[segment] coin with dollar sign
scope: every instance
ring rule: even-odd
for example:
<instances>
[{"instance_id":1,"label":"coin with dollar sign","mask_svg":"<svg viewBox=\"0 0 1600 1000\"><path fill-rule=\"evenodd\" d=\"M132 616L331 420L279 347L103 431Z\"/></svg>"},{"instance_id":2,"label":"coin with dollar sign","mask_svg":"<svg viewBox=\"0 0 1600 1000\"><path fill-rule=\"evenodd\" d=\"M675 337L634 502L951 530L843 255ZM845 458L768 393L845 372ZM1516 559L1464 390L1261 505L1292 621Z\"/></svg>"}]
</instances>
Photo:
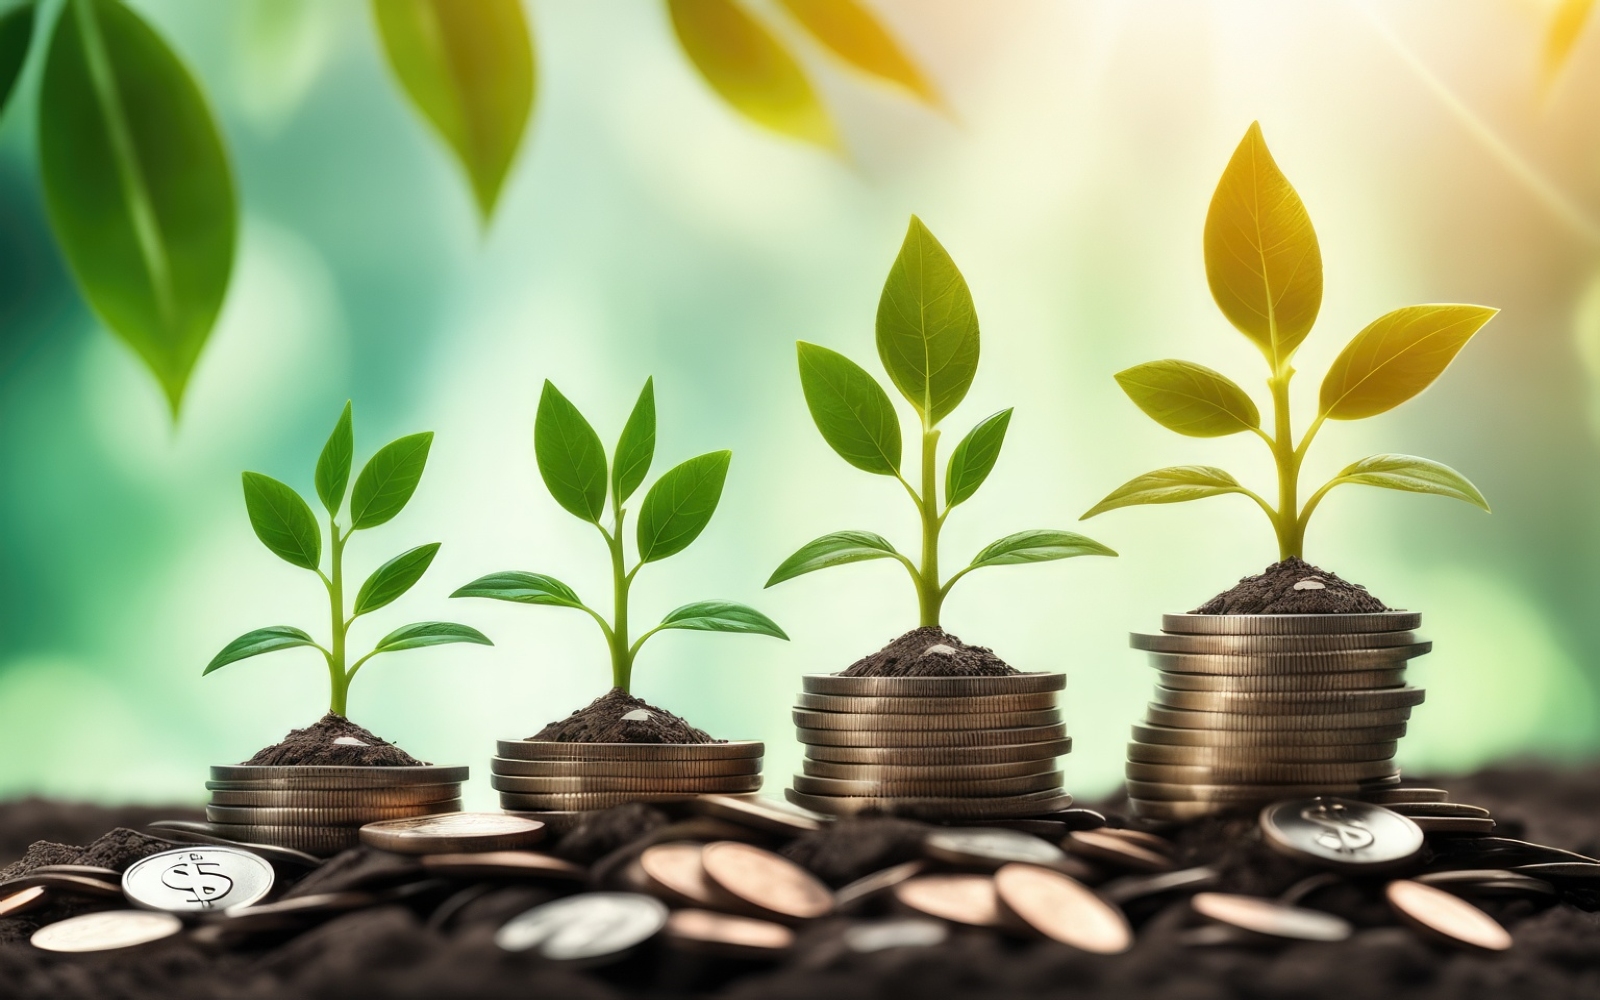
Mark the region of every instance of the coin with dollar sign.
<instances>
[{"instance_id":1,"label":"coin with dollar sign","mask_svg":"<svg viewBox=\"0 0 1600 1000\"><path fill-rule=\"evenodd\" d=\"M1375 871L1403 864L1422 850L1424 835L1415 822L1382 806L1325 796L1281 801L1262 809L1259 822L1265 841L1279 852L1298 859L1335 867Z\"/></svg>"},{"instance_id":2,"label":"coin with dollar sign","mask_svg":"<svg viewBox=\"0 0 1600 1000\"><path fill-rule=\"evenodd\" d=\"M129 867L122 876L122 888L129 901L142 908L174 912L213 911L254 903L266 896L273 886L275 875L272 865L256 854L238 848L196 845L147 856Z\"/></svg>"}]
</instances>

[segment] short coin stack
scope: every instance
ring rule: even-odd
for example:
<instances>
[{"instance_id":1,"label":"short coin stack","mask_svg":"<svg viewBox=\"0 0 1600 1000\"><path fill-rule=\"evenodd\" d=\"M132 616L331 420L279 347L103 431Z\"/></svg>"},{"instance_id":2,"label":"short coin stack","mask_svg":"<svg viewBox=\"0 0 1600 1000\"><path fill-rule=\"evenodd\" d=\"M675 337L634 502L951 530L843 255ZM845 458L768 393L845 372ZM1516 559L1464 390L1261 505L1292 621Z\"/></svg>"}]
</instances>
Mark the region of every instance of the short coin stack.
<instances>
[{"instance_id":1,"label":"short coin stack","mask_svg":"<svg viewBox=\"0 0 1600 1000\"><path fill-rule=\"evenodd\" d=\"M542 819L559 832L584 811L609 808L623 803L681 801L702 794L750 794L761 790L764 744L753 740L696 744L594 743L524 740L498 741L497 755L491 762L491 786L499 792L503 810Z\"/></svg>"},{"instance_id":2,"label":"short coin stack","mask_svg":"<svg viewBox=\"0 0 1600 1000\"><path fill-rule=\"evenodd\" d=\"M872 811L937 820L975 820L1040 816L1066 809L1073 799L1062 790L1062 775L1055 762L1071 748L1055 698L1065 685L1064 673L1026 673L1003 676L911 677L808 675L793 715L806 754L802 772L786 792L789 802L820 813L842 816Z\"/></svg>"},{"instance_id":3,"label":"short coin stack","mask_svg":"<svg viewBox=\"0 0 1600 1000\"><path fill-rule=\"evenodd\" d=\"M1275 800L1324 794L1353 796L1400 781L1393 759L1412 707L1423 702L1424 691L1404 684L1405 662L1430 651L1432 644L1415 637L1421 616L1407 611L1357 614L1235 615L1166 614L1161 635L1133 634L1132 646L1147 651L1160 674L1156 697L1128 747L1127 787L1134 812L1149 819L1179 821L1227 809L1254 807Z\"/></svg>"},{"instance_id":4,"label":"short coin stack","mask_svg":"<svg viewBox=\"0 0 1600 1000\"><path fill-rule=\"evenodd\" d=\"M359 827L370 822L460 811L461 783L468 779L468 767L420 766L237 765L212 767L207 787L212 793L205 812L213 833L228 840L284 847L326 857L357 845Z\"/></svg>"}]
</instances>

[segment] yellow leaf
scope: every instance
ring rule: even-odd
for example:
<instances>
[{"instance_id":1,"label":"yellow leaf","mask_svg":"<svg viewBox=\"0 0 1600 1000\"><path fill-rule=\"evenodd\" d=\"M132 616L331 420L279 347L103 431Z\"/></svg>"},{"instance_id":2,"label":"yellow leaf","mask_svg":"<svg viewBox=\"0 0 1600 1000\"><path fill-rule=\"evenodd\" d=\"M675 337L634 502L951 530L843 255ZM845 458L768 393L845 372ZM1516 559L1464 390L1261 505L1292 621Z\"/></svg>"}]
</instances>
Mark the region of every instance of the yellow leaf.
<instances>
[{"instance_id":1,"label":"yellow leaf","mask_svg":"<svg viewBox=\"0 0 1600 1000\"><path fill-rule=\"evenodd\" d=\"M1344 420L1361 419L1387 411L1420 393L1439 376L1469 339L1499 311L1492 308L1473 305L1440 304L1404 307L1379 317L1354 337L1330 367L1321 388L1320 411L1329 418Z\"/></svg>"},{"instance_id":2,"label":"yellow leaf","mask_svg":"<svg viewBox=\"0 0 1600 1000\"><path fill-rule=\"evenodd\" d=\"M930 83L873 13L855 0L781 0L783 5L813 37L846 62L867 73L905 88L931 106L940 106L942 101Z\"/></svg>"},{"instance_id":3,"label":"yellow leaf","mask_svg":"<svg viewBox=\"0 0 1600 1000\"><path fill-rule=\"evenodd\" d=\"M1316 320L1322 294L1322 263L1317 239L1304 204L1274 161L1264 141L1258 122L1252 124L1227 166L1212 199L1204 230L1204 251L1208 280L1214 299L1229 321L1261 349L1276 372L1283 369Z\"/></svg>"},{"instance_id":4,"label":"yellow leaf","mask_svg":"<svg viewBox=\"0 0 1600 1000\"><path fill-rule=\"evenodd\" d=\"M1547 87L1560 75L1587 23L1593 8L1594 0L1561 0L1552 18L1546 35L1543 56L1544 83Z\"/></svg>"}]
</instances>

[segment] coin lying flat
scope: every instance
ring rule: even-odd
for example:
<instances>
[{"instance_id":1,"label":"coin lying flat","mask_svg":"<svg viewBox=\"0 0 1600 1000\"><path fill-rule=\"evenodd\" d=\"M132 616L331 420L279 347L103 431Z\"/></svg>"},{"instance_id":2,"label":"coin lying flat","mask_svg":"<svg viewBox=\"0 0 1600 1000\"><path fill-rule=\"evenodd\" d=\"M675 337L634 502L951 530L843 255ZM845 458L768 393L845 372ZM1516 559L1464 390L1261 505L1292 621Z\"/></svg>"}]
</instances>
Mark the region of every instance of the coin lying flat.
<instances>
[{"instance_id":1,"label":"coin lying flat","mask_svg":"<svg viewBox=\"0 0 1600 1000\"><path fill-rule=\"evenodd\" d=\"M907 766L844 764L808 759L802 761L804 775L815 777L857 781L902 782L969 782L1024 777L1047 773L1055 770L1055 758L987 765Z\"/></svg>"},{"instance_id":2,"label":"coin lying flat","mask_svg":"<svg viewBox=\"0 0 1600 1000\"><path fill-rule=\"evenodd\" d=\"M1414 787L1396 787L1396 788L1373 790L1363 793L1362 798L1366 801L1381 805L1391 806L1396 804L1415 803L1448 802L1449 793L1442 789Z\"/></svg>"},{"instance_id":3,"label":"coin lying flat","mask_svg":"<svg viewBox=\"0 0 1600 1000\"><path fill-rule=\"evenodd\" d=\"M1175 690L1158 686L1155 691L1155 704L1180 709L1210 712L1296 712L1300 713L1369 712L1413 707L1424 702L1425 691L1412 687L1363 691L1337 690L1333 691L1277 692L1270 693Z\"/></svg>"},{"instance_id":4,"label":"coin lying flat","mask_svg":"<svg viewBox=\"0 0 1600 1000\"><path fill-rule=\"evenodd\" d=\"M760 773L765 758L759 756L691 761L521 760L497 757L491 759L491 774L528 777L671 779L722 777Z\"/></svg>"},{"instance_id":5,"label":"coin lying flat","mask_svg":"<svg viewBox=\"0 0 1600 1000\"><path fill-rule=\"evenodd\" d=\"M1191 892L1213 888L1219 884L1222 875L1217 870L1209 867L1196 867L1175 871L1144 875L1131 875L1118 878L1100 885L1097 890L1106 899L1119 905L1124 905L1139 899L1175 892Z\"/></svg>"},{"instance_id":6,"label":"coin lying flat","mask_svg":"<svg viewBox=\"0 0 1600 1000\"><path fill-rule=\"evenodd\" d=\"M1130 634L1130 647L1146 651L1200 654L1262 654L1376 649L1408 645L1418 642L1415 632L1407 631L1306 635L1240 635Z\"/></svg>"},{"instance_id":7,"label":"coin lying flat","mask_svg":"<svg viewBox=\"0 0 1600 1000\"><path fill-rule=\"evenodd\" d=\"M1165 725L1134 724L1133 733L1135 740L1149 744L1203 747L1327 747L1396 741L1405 735L1407 727L1403 724L1344 729L1216 730L1191 729Z\"/></svg>"},{"instance_id":8,"label":"coin lying flat","mask_svg":"<svg viewBox=\"0 0 1600 1000\"><path fill-rule=\"evenodd\" d=\"M588 874L584 868L554 856L526 850L492 850L479 852L432 854L423 856L420 863L430 875L455 878L531 879L569 881L583 881Z\"/></svg>"},{"instance_id":9,"label":"coin lying flat","mask_svg":"<svg viewBox=\"0 0 1600 1000\"><path fill-rule=\"evenodd\" d=\"M1121 911L1072 878L1062 873L1028 864L1006 864L994 874L994 888L1001 906L1044 936L1064 944L1096 954L1119 954L1132 946L1133 933Z\"/></svg>"},{"instance_id":10,"label":"coin lying flat","mask_svg":"<svg viewBox=\"0 0 1600 1000\"><path fill-rule=\"evenodd\" d=\"M809 759L834 763L903 766L987 765L1028 761L1050 761L1052 770L1054 758L1070 753L1072 745L1071 737L1032 743L978 747L851 747L814 745L806 747L806 754Z\"/></svg>"},{"instance_id":11,"label":"coin lying flat","mask_svg":"<svg viewBox=\"0 0 1600 1000\"><path fill-rule=\"evenodd\" d=\"M1404 668L1316 673L1259 674L1244 676L1160 671L1158 682L1161 686L1176 690L1246 693L1292 693L1312 691L1395 689L1404 685L1406 673Z\"/></svg>"},{"instance_id":12,"label":"coin lying flat","mask_svg":"<svg viewBox=\"0 0 1600 1000\"><path fill-rule=\"evenodd\" d=\"M719 902L718 890L707 878L702 861L703 843L677 842L652 845L641 852L637 862L653 895L663 896L668 902L683 905L717 906Z\"/></svg>"},{"instance_id":13,"label":"coin lying flat","mask_svg":"<svg viewBox=\"0 0 1600 1000\"><path fill-rule=\"evenodd\" d=\"M207 821L216 824L246 824L272 826L356 826L375 821L405 818L460 811L461 799L457 799L401 806L315 807L242 807L209 805L205 808Z\"/></svg>"},{"instance_id":14,"label":"coin lying flat","mask_svg":"<svg viewBox=\"0 0 1600 1000\"><path fill-rule=\"evenodd\" d=\"M1075 855L1097 861L1108 862L1119 867L1145 873L1158 873L1170 871L1177 867L1170 855L1149 845L1118 835L1121 831L1094 830L1071 832L1062 843L1063 848Z\"/></svg>"},{"instance_id":15,"label":"coin lying flat","mask_svg":"<svg viewBox=\"0 0 1600 1000\"><path fill-rule=\"evenodd\" d=\"M633 802L655 803L688 801L696 797L694 792L614 792L552 793L546 794L501 792L499 797L502 808L507 811L584 811L609 808Z\"/></svg>"},{"instance_id":16,"label":"coin lying flat","mask_svg":"<svg viewBox=\"0 0 1600 1000\"><path fill-rule=\"evenodd\" d=\"M962 730L906 730L878 731L833 730L796 727L797 739L804 744L878 748L897 747L983 747L1032 743L1062 739L1066 736L1064 724L1014 728Z\"/></svg>"},{"instance_id":17,"label":"coin lying flat","mask_svg":"<svg viewBox=\"0 0 1600 1000\"><path fill-rule=\"evenodd\" d=\"M1457 896L1436 887L1409 880L1396 880L1388 884L1385 894L1393 910L1402 920L1431 937L1488 951L1504 951L1511 947L1512 939L1509 933L1489 915Z\"/></svg>"},{"instance_id":18,"label":"coin lying flat","mask_svg":"<svg viewBox=\"0 0 1600 1000\"><path fill-rule=\"evenodd\" d=\"M796 709L827 712L900 715L904 714L925 715L933 714L978 715L1050 710L1056 708L1056 692L1042 692L1031 694L942 697L865 697L801 693L796 700Z\"/></svg>"},{"instance_id":19,"label":"coin lying flat","mask_svg":"<svg viewBox=\"0 0 1600 1000\"><path fill-rule=\"evenodd\" d=\"M666 938L679 948L738 958L763 958L781 954L794 944L794 932L785 926L769 921L696 909L684 909L673 912L669 917L665 930Z\"/></svg>"},{"instance_id":20,"label":"coin lying flat","mask_svg":"<svg viewBox=\"0 0 1600 1000\"><path fill-rule=\"evenodd\" d=\"M323 765L220 765L209 768L212 781L231 782L274 780L340 780L353 782L349 787L363 787L417 784L434 784L467 781L470 769L465 766L345 766Z\"/></svg>"},{"instance_id":21,"label":"coin lying flat","mask_svg":"<svg viewBox=\"0 0 1600 1000\"><path fill-rule=\"evenodd\" d=\"M1266 842L1277 851L1293 858L1355 870L1380 871L1407 862L1423 849L1423 832L1412 820L1376 804L1326 797L1276 802L1260 811L1259 826Z\"/></svg>"},{"instance_id":22,"label":"coin lying flat","mask_svg":"<svg viewBox=\"0 0 1600 1000\"><path fill-rule=\"evenodd\" d=\"M1125 766L1125 777L1135 780L1174 783L1215 784L1231 783L1256 784L1314 784L1318 783L1347 784L1399 775L1400 769L1390 761L1379 761L1337 764L1284 764L1268 763L1223 765L1175 765L1153 764L1130 761Z\"/></svg>"},{"instance_id":23,"label":"coin lying flat","mask_svg":"<svg viewBox=\"0 0 1600 1000\"><path fill-rule=\"evenodd\" d=\"M359 842L358 826L283 826L213 823L208 826L220 837L244 846L263 844L278 846L323 857L357 846Z\"/></svg>"},{"instance_id":24,"label":"coin lying flat","mask_svg":"<svg viewBox=\"0 0 1600 1000\"><path fill-rule=\"evenodd\" d=\"M1414 645L1375 650L1288 654L1235 655L1209 654L1147 653L1147 665L1163 672L1218 675L1244 677L1265 675L1308 674L1318 675L1335 672L1361 672L1402 668L1407 661L1431 651L1431 643L1419 643Z\"/></svg>"},{"instance_id":25,"label":"coin lying flat","mask_svg":"<svg viewBox=\"0 0 1600 1000\"><path fill-rule=\"evenodd\" d=\"M1009 729L1060 724L1062 719L1059 709L1046 710L980 714L976 713L950 714L871 714L863 713L792 710L792 719L799 728L860 731Z\"/></svg>"},{"instance_id":26,"label":"coin lying flat","mask_svg":"<svg viewBox=\"0 0 1600 1000\"><path fill-rule=\"evenodd\" d=\"M1254 765L1259 763L1320 765L1365 762L1386 762L1395 756L1398 746L1396 741L1367 744L1349 744L1325 746L1285 747L1281 746L1253 747L1183 746L1135 742L1127 743L1126 755L1129 761L1160 765L1225 767ZM1372 801L1383 801L1364 796Z\"/></svg>"},{"instance_id":27,"label":"coin lying flat","mask_svg":"<svg viewBox=\"0 0 1600 1000\"><path fill-rule=\"evenodd\" d=\"M1050 792L1030 793L1025 795L974 799L969 798L915 797L842 797L810 795L786 788L785 795L789 802L814 811L834 815L852 815L872 811L915 818L958 819L991 819L1035 816L1065 809L1071 805L1072 797L1067 794Z\"/></svg>"},{"instance_id":28,"label":"coin lying flat","mask_svg":"<svg viewBox=\"0 0 1600 1000\"><path fill-rule=\"evenodd\" d=\"M61 894L108 898L121 898L123 894L120 884L114 880L58 872L54 873L33 871L0 883L0 893L9 894L36 887L54 891Z\"/></svg>"},{"instance_id":29,"label":"coin lying flat","mask_svg":"<svg viewBox=\"0 0 1600 1000\"><path fill-rule=\"evenodd\" d=\"M999 926L1002 918L994 877L987 875L959 874L933 874L918 876L900 883L893 890L894 897L902 905L934 917L975 926Z\"/></svg>"},{"instance_id":30,"label":"coin lying flat","mask_svg":"<svg viewBox=\"0 0 1600 1000\"><path fill-rule=\"evenodd\" d=\"M764 744L758 741L736 741L700 744L659 744L603 743L515 740L497 742L497 755L502 758L525 760L633 761L637 762L679 760L695 761L736 759L764 756Z\"/></svg>"},{"instance_id":31,"label":"coin lying flat","mask_svg":"<svg viewBox=\"0 0 1600 1000\"><path fill-rule=\"evenodd\" d=\"M748 844L732 841L720 841L705 846L700 855L700 860L708 879L726 892L765 913L784 919L810 919L826 915L833 908L833 893L809 872L787 859Z\"/></svg>"},{"instance_id":32,"label":"coin lying flat","mask_svg":"<svg viewBox=\"0 0 1600 1000\"><path fill-rule=\"evenodd\" d=\"M1011 830L978 828L955 828L931 831L923 841L924 852L931 858L949 864L993 870L1010 863L1026 863L1044 866L1058 865L1066 859L1066 854L1060 848L1035 836Z\"/></svg>"},{"instance_id":33,"label":"coin lying flat","mask_svg":"<svg viewBox=\"0 0 1600 1000\"><path fill-rule=\"evenodd\" d=\"M620 957L661 931L666 925L669 913L666 906L652 897L633 893L595 892L566 897L537 907L510 920L495 934L495 944L507 951L534 950L544 958L556 961L589 961Z\"/></svg>"},{"instance_id":34,"label":"coin lying flat","mask_svg":"<svg viewBox=\"0 0 1600 1000\"><path fill-rule=\"evenodd\" d=\"M879 897L901 883L921 874L927 869L927 861L917 859L875 872L842 887L834 893L834 909L839 912L850 911L865 901Z\"/></svg>"},{"instance_id":35,"label":"coin lying flat","mask_svg":"<svg viewBox=\"0 0 1600 1000\"><path fill-rule=\"evenodd\" d=\"M212 790L209 805L234 807L301 808L373 808L400 807L459 800L462 787L458 784L400 786L388 789L327 790Z\"/></svg>"},{"instance_id":36,"label":"coin lying flat","mask_svg":"<svg viewBox=\"0 0 1600 1000\"><path fill-rule=\"evenodd\" d=\"M371 847L403 854L424 854L511 850L530 847L543 840L546 825L538 821L498 814L457 812L445 815L411 818L365 824L360 830L360 841Z\"/></svg>"},{"instance_id":37,"label":"coin lying flat","mask_svg":"<svg viewBox=\"0 0 1600 1000\"><path fill-rule=\"evenodd\" d=\"M1320 783L1302 785L1282 784L1247 785L1243 784L1185 784L1139 781L1127 781L1126 785L1130 796L1148 800L1234 802L1268 802L1287 798L1294 799L1307 798L1319 795L1352 795L1360 790L1360 785L1353 783L1346 784Z\"/></svg>"},{"instance_id":38,"label":"coin lying flat","mask_svg":"<svg viewBox=\"0 0 1600 1000\"><path fill-rule=\"evenodd\" d=\"M798 791L809 794L835 796L900 796L965 797L972 798L1015 795L1061 788L1063 774L1059 770L1021 777L972 781L860 781L797 775L793 777L793 787Z\"/></svg>"},{"instance_id":39,"label":"coin lying flat","mask_svg":"<svg viewBox=\"0 0 1600 1000\"><path fill-rule=\"evenodd\" d=\"M728 821L747 828L786 835L795 836L820 829L826 817L777 802L754 798L737 798L719 795L703 795L692 801L691 808L696 813Z\"/></svg>"},{"instance_id":40,"label":"coin lying flat","mask_svg":"<svg viewBox=\"0 0 1600 1000\"><path fill-rule=\"evenodd\" d=\"M1554 885L1544 879L1506 870L1456 870L1415 875L1413 881L1445 889L1452 892L1479 895L1505 895L1543 897L1559 895Z\"/></svg>"},{"instance_id":41,"label":"coin lying flat","mask_svg":"<svg viewBox=\"0 0 1600 1000\"><path fill-rule=\"evenodd\" d=\"M491 774L490 784L495 790L525 794L603 792L733 793L758 791L762 783L761 773L710 777L632 778L587 777L532 777Z\"/></svg>"},{"instance_id":42,"label":"coin lying flat","mask_svg":"<svg viewBox=\"0 0 1600 1000\"><path fill-rule=\"evenodd\" d=\"M1331 942L1347 939L1353 930L1348 922L1332 914L1287 905L1271 900L1248 896L1209 892L1202 892L1191 898L1191 905L1196 912L1213 920L1262 935L1303 940Z\"/></svg>"},{"instance_id":43,"label":"coin lying flat","mask_svg":"<svg viewBox=\"0 0 1600 1000\"><path fill-rule=\"evenodd\" d=\"M182 929L182 922L173 914L138 910L114 910L81 915L44 926L33 934L30 941L33 946L42 950L66 953L82 953L114 950L146 944L175 935Z\"/></svg>"},{"instance_id":44,"label":"coin lying flat","mask_svg":"<svg viewBox=\"0 0 1600 1000\"><path fill-rule=\"evenodd\" d=\"M29 911L43 905L47 897L48 890L42 886L32 886L13 891L5 892L0 898L0 918L15 916Z\"/></svg>"},{"instance_id":45,"label":"coin lying flat","mask_svg":"<svg viewBox=\"0 0 1600 1000\"><path fill-rule=\"evenodd\" d=\"M1600 879L1600 863L1564 862L1555 862L1520 866L1516 872L1525 877L1537 877L1541 879L1586 880Z\"/></svg>"},{"instance_id":46,"label":"coin lying flat","mask_svg":"<svg viewBox=\"0 0 1600 1000\"><path fill-rule=\"evenodd\" d=\"M928 677L848 677L836 674L802 675L802 689L805 693L857 697L954 697L1010 695L1060 691L1066 687L1066 675L1061 673L1022 673L1002 676Z\"/></svg>"},{"instance_id":47,"label":"coin lying flat","mask_svg":"<svg viewBox=\"0 0 1600 1000\"><path fill-rule=\"evenodd\" d=\"M1410 718L1410 708L1403 708L1377 711L1338 713L1289 713L1279 710L1266 714L1250 712L1212 712L1169 709L1153 703L1146 708L1145 722L1150 725L1192 729L1255 732L1282 730L1302 732L1326 729L1357 729L1379 727L1405 723Z\"/></svg>"},{"instance_id":48,"label":"coin lying flat","mask_svg":"<svg viewBox=\"0 0 1600 1000\"><path fill-rule=\"evenodd\" d=\"M1409 631L1420 626L1421 614L1412 612L1393 611L1373 613L1331 614L1235 615L1163 614L1162 630L1169 633L1205 635L1314 635L1376 632Z\"/></svg>"},{"instance_id":49,"label":"coin lying flat","mask_svg":"<svg viewBox=\"0 0 1600 1000\"><path fill-rule=\"evenodd\" d=\"M174 912L214 911L236 906L248 906L265 897L275 885L275 872L271 864L261 857L248 851L230 847L197 845L158 853L136 861L121 875L121 889L131 903L141 908Z\"/></svg>"}]
</instances>

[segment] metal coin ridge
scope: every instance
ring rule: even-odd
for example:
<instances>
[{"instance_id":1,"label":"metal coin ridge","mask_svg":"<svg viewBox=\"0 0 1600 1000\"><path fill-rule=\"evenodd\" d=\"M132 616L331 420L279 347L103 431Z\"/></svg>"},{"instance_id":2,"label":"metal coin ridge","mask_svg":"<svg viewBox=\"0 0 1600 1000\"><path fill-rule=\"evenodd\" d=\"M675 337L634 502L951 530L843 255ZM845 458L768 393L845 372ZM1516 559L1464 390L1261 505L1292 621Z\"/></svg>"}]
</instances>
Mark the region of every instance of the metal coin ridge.
<instances>
[{"instance_id":1,"label":"metal coin ridge","mask_svg":"<svg viewBox=\"0 0 1600 1000\"><path fill-rule=\"evenodd\" d=\"M1028 694L1064 690L1067 676L1062 673L1023 673L999 676L917 677L848 677L837 674L802 675L802 691L813 694L853 696L896 697L994 695Z\"/></svg>"},{"instance_id":2,"label":"metal coin ridge","mask_svg":"<svg viewBox=\"0 0 1600 1000\"><path fill-rule=\"evenodd\" d=\"M1419 628L1422 615L1413 612L1393 611L1374 613L1331 614L1237 615L1163 614L1162 630L1169 633L1208 635L1308 635L1373 632L1407 631Z\"/></svg>"}]
</instances>

